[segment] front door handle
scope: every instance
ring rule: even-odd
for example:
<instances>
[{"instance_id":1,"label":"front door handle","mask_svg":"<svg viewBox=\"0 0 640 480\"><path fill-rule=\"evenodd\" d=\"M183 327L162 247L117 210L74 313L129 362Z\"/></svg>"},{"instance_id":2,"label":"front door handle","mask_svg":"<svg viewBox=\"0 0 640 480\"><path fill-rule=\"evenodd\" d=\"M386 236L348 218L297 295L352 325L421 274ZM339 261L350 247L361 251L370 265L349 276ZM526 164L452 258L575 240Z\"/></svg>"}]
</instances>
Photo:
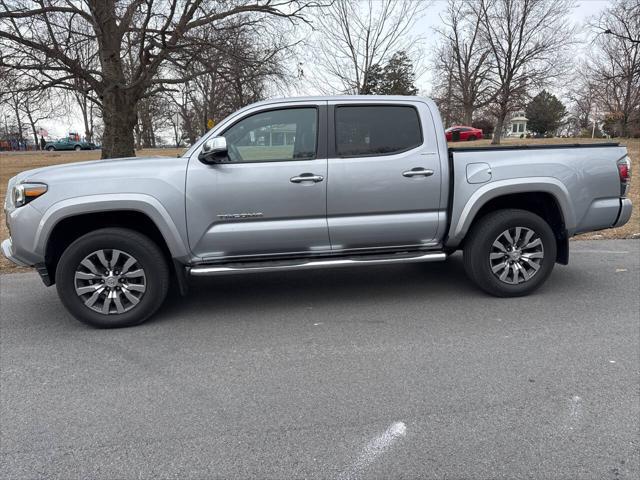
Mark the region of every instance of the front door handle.
<instances>
[{"instance_id":1,"label":"front door handle","mask_svg":"<svg viewBox=\"0 0 640 480\"><path fill-rule=\"evenodd\" d=\"M426 177L434 175L434 171L430 169L426 169L422 167L415 167L410 170L406 171L403 172L402 175L409 178L417 176L424 176Z\"/></svg>"},{"instance_id":2,"label":"front door handle","mask_svg":"<svg viewBox=\"0 0 640 480\"><path fill-rule=\"evenodd\" d=\"M316 175L312 173L304 173L297 176L295 176L290 178L290 182L294 183L311 182L312 182L316 183L324 181L324 177L320 175Z\"/></svg>"}]
</instances>

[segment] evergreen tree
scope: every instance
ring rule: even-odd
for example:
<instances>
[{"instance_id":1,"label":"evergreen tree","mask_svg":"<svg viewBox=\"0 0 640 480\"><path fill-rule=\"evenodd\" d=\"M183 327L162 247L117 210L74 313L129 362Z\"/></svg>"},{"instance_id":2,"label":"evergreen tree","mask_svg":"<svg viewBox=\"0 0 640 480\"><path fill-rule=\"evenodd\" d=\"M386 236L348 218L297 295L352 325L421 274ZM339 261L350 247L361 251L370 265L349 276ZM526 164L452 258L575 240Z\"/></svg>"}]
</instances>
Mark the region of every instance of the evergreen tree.
<instances>
[{"instance_id":1,"label":"evergreen tree","mask_svg":"<svg viewBox=\"0 0 640 480\"><path fill-rule=\"evenodd\" d=\"M565 106L561 103L559 99L545 90L543 90L530 101L526 108L526 117L528 118L527 127L530 131L540 135L544 135L549 133L553 134L562 124L562 122L567 113Z\"/></svg>"},{"instance_id":2,"label":"evergreen tree","mask_svg":"<svg viewBox=\"0 0 640 480\"><path fill-rule=\"evenodd\" d=\"M362 93L366 94L385 95L416 95L418 91L414 84L415 79L412 62L404 51L399 51L394 54L386 65L382 67L378 64L372 65L367 73L366 83L363 89Z\"/></svg>"}]
</instances>

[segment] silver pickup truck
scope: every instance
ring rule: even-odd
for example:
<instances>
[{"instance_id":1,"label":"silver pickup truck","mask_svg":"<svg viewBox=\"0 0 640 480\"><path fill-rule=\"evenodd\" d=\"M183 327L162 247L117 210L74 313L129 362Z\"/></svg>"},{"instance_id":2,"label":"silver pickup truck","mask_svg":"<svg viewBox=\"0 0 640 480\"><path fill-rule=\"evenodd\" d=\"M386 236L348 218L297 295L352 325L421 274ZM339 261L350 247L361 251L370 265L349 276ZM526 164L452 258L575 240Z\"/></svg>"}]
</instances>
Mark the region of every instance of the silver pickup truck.
<instances>
[{"instance_id":1,"label":"silver pickup truck","mask_svg":"<svg viewBox=\"0 0 640 480\"><path fill-rule=\"evenodd\" d=\"M506 297L528 294L543 283L557 263L568 264L570 237L578 233L621 226L630 219L632 204L627 197L631 164L624 146L609 144L448 149L441 120L433 101L420 97L355 96L281 99L253 104L229 116L179 158L133 158L68 164L25 171L10 180L5 206L10 238L1 243L4 255L17 264L36 267L46 285L56 284L60 298L69 311L80 320L100 328L140 324L160 307L171 285L186 294L189 277L394 263L442 261L459 248L464 251L464 265L470 279L489 294Z\"/></svg>"}]
</instances>

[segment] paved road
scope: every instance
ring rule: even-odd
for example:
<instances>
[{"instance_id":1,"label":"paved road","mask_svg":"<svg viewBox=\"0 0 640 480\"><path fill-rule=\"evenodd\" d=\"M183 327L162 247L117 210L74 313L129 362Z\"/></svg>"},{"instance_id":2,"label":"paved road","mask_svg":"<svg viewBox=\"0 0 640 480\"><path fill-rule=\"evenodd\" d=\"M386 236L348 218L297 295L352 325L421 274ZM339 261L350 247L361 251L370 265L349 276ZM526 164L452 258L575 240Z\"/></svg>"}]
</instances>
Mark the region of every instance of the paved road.
<instances>
[{"instance_id":1,"label":"paved road","mask_svg":"<svg viewBox=\"0 0 640 480\"><path fill-rule=\"evenodd\" d=\"M216 278L199 281L188 299L173 298L152 322L135 328L101 332L82 325L66 315L53 289L45 289L33 273L1 276L1 440L0 475L4 478L387 478L554 478L632 479L640 473L640 412L638 391L640 363L640 241L574 242L570 267L557 267L549 282L535 296L508 300L492 299L474 289L464 277L460 256L444 264L395 266Z\"/></svg>"}]
</instances>

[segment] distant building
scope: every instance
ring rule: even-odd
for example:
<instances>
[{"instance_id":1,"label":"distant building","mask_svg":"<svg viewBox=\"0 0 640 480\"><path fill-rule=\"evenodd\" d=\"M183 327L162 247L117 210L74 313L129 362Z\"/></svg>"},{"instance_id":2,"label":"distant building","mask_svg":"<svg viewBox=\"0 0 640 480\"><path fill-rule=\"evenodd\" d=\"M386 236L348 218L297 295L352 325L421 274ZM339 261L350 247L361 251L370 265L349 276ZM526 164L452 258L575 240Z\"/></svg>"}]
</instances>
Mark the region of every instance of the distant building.
<instances>
[{"instance_id":1,"label":"distant building","mask_svg":"<svg viewBox=\"0 0 640 480\"><path fill-rule=\"evenodd\" d=\"M510 121L510 125L507 132L507 136L516 136L525 135L525 136L529 133L527 129L527 124L528 120L525 116L524 111L516 111Z\"/></svg>"},{"instance_id":2,"label":"distant building","mask_svg":"<svg viewBox=\"0 0 640 480\"><path fill-rule=\"evenodd\" d=\"M249 132L249 136L238 145L254 146L256 145L265 146L277 146L294 145L295 141L296 128L296 124L291 124L287 125L280 125L260 128L254 131Z\"/></svg>"}]
</instances>

